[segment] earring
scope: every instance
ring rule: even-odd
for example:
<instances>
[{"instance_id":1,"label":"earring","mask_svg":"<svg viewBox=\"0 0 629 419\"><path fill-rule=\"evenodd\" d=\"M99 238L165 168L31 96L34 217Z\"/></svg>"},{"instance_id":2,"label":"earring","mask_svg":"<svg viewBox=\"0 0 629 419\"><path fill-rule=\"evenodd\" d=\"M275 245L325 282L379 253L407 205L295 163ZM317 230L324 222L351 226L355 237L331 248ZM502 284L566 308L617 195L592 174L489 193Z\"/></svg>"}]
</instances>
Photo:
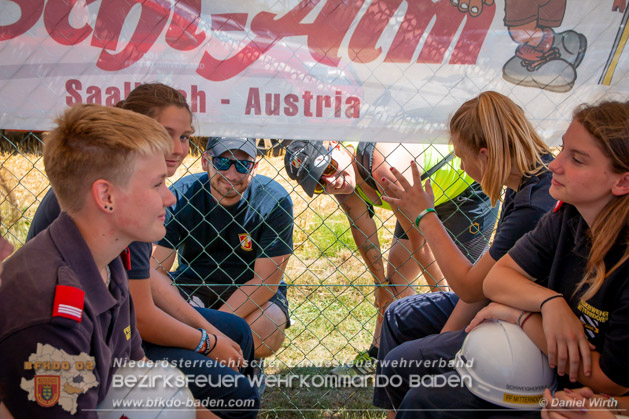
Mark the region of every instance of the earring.
<instances>
[{"instance_id":1,"label":"earring","mask_svg":"<svg viewBox=\"0 0 629 419\"><path fill-rule=\"evenodd\" d=\"M105 204L104 209L111 211L113 210L113 207L110 207L106 205Z\"/></svg>"}]
</instances>

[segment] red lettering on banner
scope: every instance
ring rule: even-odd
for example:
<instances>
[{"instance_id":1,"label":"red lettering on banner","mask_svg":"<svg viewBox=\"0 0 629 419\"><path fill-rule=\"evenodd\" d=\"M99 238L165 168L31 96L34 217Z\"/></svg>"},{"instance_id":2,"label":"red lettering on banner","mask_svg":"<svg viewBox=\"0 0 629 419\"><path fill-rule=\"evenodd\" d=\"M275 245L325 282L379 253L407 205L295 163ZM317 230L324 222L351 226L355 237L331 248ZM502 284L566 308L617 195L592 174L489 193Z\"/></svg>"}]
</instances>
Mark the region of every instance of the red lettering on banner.
<instances>
[{"instance_id":1,"label":"red lettering on banner","mask_svg":"<svg viewBox=\"0 0 629 419\"><path fill-rule=\"evenodd\" d=\"M340 60L338 52L340 46L352 23L363 5L364 0L343 0L338 2L327 1L325 5L314 21L309 27L308 39L307 41L310 53L316 61L329 66L337 66Z\"/></svg>"},{"instance_id":2,"label":"red lettering on banner","mask_svg":"<svg viewBox=\"0 0 629 419\"><path fill-rule=\"evenodd\" d=\"M246 30L245 26L247 21L248 15L247 13L229 13L225 14L213 14L212 16L211 27L213 31L221 31L223 32L232 31L241 32Z\"/></svg>"},{"instance_id":3,"label":"red lettering on banner","mask_svg":"<svg viewBox=\"0 0 629 419\"><path fill-rule=\"evenodd\" d=\"M304 115L307 117L313 117L312 113L310 109L310 104L313 96L312 95L310 91L305 91L302 97L304 101Z\"/></svg>"},{"instance_id":4,"label":"red lettering on banner","mask_svg":"<svg viewBox=\"0 0 629 419\"><path fill-rule=\"evenodd\" d=\"M275 19L277 15L267 12L262 12L256 15L251 23L251 32L256 35L254 39L233 56L225 60L219 60L205 52L197 69L197 73L208 80L217 81L226 80L238 74L254 62L277 42L286 36L305 35L305 28L299 23L316 5L320 0L302 0L298 5L281 18Z\"/></svg>"},{"instance_id":5,"label":"red lettering on banner","mask_svg":"<svg viewBox=\"0 0 629 419\"><path fill-rule=\"evenodd\" d=\"M39 19L44 8L44 0L12 0L12 2L17 4L20 9L20 18L14 23L7 25L0 25L0 41L8 40L20 36L32 28Z\"/></svg>"},{"instance_id":6,"label":"red lettering on banner","mask_svg":"<svg viewBox=\"0 0 629 419\"><path fill-rule=\"evenodd\" d=\"M80 80L76 79L68 79L65 84L65 88L68 95L66 98L66 104L70 106L83 103L91 103L108 106L114 106L121 100L127 97L132 90L140 85L140 82L124 82L122 86L97 86L93 85L84 87ZM191 85L189 91L179 90L191 102L191 109L193 113L206 113L206 100L207 96L205 91L199 89L199 85Z\"/></svg>"},{"instance_id":7,"label":"red lettering on banner","mask_svg":"<svg viewBox=\"0 0 629 419\"><path fill-rule=\"evenodd\" d=\"M306 35L308 47L313 58L324 65L336 66L339 62L338 49L353 20L363 4L364 0L344 0L340 2L327 1L311 25L300 23L314 8L321 0L302 0L297 6L278 19L276 14L266 12L258 13L251 22L251 32L257 36L238 52L228 59L218 60L205 51L196 72L208 80L217 81L226 80L240 73L284 37Z\"/></svg>"},{"instance_id":8,"label":"red lettering on banner","mask_svg":"<svg viewBox=\"0 0 629 419\"><path fill-rule=\"evenodd\" d=\"M86 99L86 103L91 104L102 104L101 90L99 87L95 86L87 86L89 87L85 90L88 95Z\"/></svg>"},{"instance_id":9,"label":"red lettering on banner","mask_svg":"<svg viewBox=\"0 0 629 419\"><path fill-rule=\"evenodd\" d=\"M297 95L293 94L289 94L285 96L284 101L285 106L284 109L284 114L287 116L293 116L297 115L299 109L298 104L299 98Z\"/></svg>"},{"instance_id":10,"label":"red lettering on banner","mask_svg":"<svg viewBox=\"0 0 629 419\"><path fill-rule=\"evenodd\" d=\"M176 0L172 20L166 34L166 42L175 49L183 51L191 50L199 46L204 40L206 36L204 32L196 33L198 28L198 24L200 20L201 8L201 0Z\"/></svg>"},{"instance_id":11,"label":"red lettering on banner","mask_svg":"<svg viewBox=\"0 0 629 419\"><path fill-rule=\"evenodd\" d=\"M342 91L336 91L334 99L334 109L332 109L333 105L333 98L328 95L313 95L311 91L305 90L301 97L303 100L303 116L308 117L326 118L331 116L332 111L335 117L341 117L342 97ZM285 107L281 109L282 93L264 93L265 107L265 115L270 116L279 116L282 109L284 116L296 116L299 112L299 96L292 94L288 94L284 96L283 100ZM259 88L250 87L244 113L246 115L261 115L261 98ZM360 98L353 96L349 96L344 103L346 105L344 115L348 118L360 118ZM311 106L313 99L315 104L315 114L312 113Z\"/></svg>"},{"instance_id":12,"label":"red lettering on banner","mask_svg":"<svg viewBox=\"0 0 629 419\"><path fill-rule=\"evenodd\" d=\"M165 26L170 15L170 2L167 8L164 1L157 0L103 0L100 6L91 45L103 49L97 61L97 67L107 71L117 71L128 67L140 59L150 50ZM136 4L141 6L141 14L136 28L128 43L123 50L116 54L112 54L107 50L116 50L125 19Z\"/></svg>"},{"instance_id":13,"label":"red lettering on banner","mask_svg":"<svg viewBox=\"0 0 629 419\"><path fill-rule=\"evenodd\" d=\"M206 96L205 91L199 90L197 85L191 85L191 95L190 99L191 103L191 109L194 114L198 112L205 113L206 111Z\"/></svg>"},{"instance_id":14,"label":"red lettering on banner","mask_svg":"<svg viewBox=\"0 0 629 419\"><path fill-rule=\"evenodd\" d=\"M82 103L82 99L79 92L82 88L82 85L80 81L75 79L70 79L66 81L65 86L66 90L70 96L66 96L66 104L69 106Z\"/></svg>"},{"instance_id":15,"label":"red lettering on banner","mask_svg":"<svg viewBox=\"0 0 629 419\"><path fill-rule=\"evenodd\" d=\"M250 88L245 109L245 114L250 115L252 111L256 115L260 115L261 113L260 105L259 88Z\"/></svg>"},{"instance_id":16,"label":"red lettering on banner","mask_svg":"<svg viewBox=\"0 0 629 419\"><path fill-rule=\"evenodd\" d=\"M348 56L353 62L364 63L372 62L385 53L385 62L410 63L422 37L434 21L419 54L418 63L442 63L447 52L451 49L450 64L475 64L482 45L495 14L495 5L484 7L481 15L473 18L453 8L448 0L372 0L353 32L348 33L364 4L364 0L326 0L311 23L302 23L322 0L303 0L283 15L263 11L250 18L250 29L253 39L242 47L236 42L224 45L222 50L234 51L227 59L218 59L205 50L195 72L208 80L219 81L230 79L250 66L280 41L288 37L304 36L311 56L316 62L333 67L340 63L340 45L349 34ZM77 29L70 24L69 17L75 6L92 4L95 0L47 0L10 0L20 8L20 17L17 22L0 27L0 41L19 37L34 26L43 13L45 27L53 40L62 45L76 45L92 34L90 45L101 50L96 66L107 71L119 71L136 63L152 48L166 27L165 43L175 50L188 51L198 48L207 41L208 36L200 24L202 0L101 0L93 29L88 23ZM296 112L297 103L302 99L304 115L321 112L333 107L335 117L342 116L342 100L331 97L329 103L324 99L314 102L304 93L301 97L285 96L283 100L285 114ZM211 30L216 31L246 31L247 22L250 17L247 13L212 14ZM406 5L406 12L390 46L378 46L383 33L398 9ZM140 8L140 17L127 45L119 47L121 31L132 10ZM277 105L274 97L267 103L272 114L280 112L281 102ZM205 105L205 92L198 91L200 111ZM68 81L67 91L76 90L74 82ZM72 92L66 101L74 102L78 99ZM461 32L455 46L450 47L458 32ZM112 102L116 91L106 95ZM92 100L98 100L98 93L93 91Z\"/></svg>"},{"instance_id":17,"label":"red lettering on banner","mask_svg":"<svg viewBox=\"0 0 629 419\"><path fill-rule=\"evenodd\" d=\"M376 45L383 32L397 8L400 6L402 0L374 0L370 5L358 24L353 34L349 44L349 56L352 61L362 63L367 63L376 59L381 53L382 48ZM412 0L412 2L421 0Z\"/></svg>"},{"instance_id":18,"label":"red lettering on banner","mask_svg":"<svg viewBox=\"0 0 629 419\"><path fill-rule=\"evenodd\" d=\"M423 46L418 59L419 63L442 63L445 55L464 18L465 24L450 59L451 64L475 64L487 31L495 12L495 6L485 6L481 16L474 18L467 17L453 8L449 1L415 0L406 2L407 8L404 18L388 51L385 62L410 63L421 38L431 21L436 20ZM394 13L401 6L401 0L374 0L357 26L349 43L350 58L355 62L367 63L377 59L382 51L382 47L375 47Z\"/></svg>"},{"instance_id":19,"label":"red lettering on banner","mask_svg":"<svg viewBox=\"0 0 629 419\"><path fill-rule=\"evenodd\" d=\"M44 23L47 31L51 37L58 43L64 45L74 45L82 41L91 34L92 29L87 23L82 27L77 29L71 26L69 20L70 13L76 4L78 0L48 0L44 13ZM92 3L96 0L86 0L86 6Z\"/></svg>"},{"instance_id":20,"label":"red lettering on banner","mask_svg":"<svg viewBox=\"0 0 629 419\"><path fill-rule=\"evenodd\" d=\"M121 99L120 89L116 87L112 86L106 88L105 93L106 93L106 97L105 106L115 106Z\"/></svg>"}]
</instances>

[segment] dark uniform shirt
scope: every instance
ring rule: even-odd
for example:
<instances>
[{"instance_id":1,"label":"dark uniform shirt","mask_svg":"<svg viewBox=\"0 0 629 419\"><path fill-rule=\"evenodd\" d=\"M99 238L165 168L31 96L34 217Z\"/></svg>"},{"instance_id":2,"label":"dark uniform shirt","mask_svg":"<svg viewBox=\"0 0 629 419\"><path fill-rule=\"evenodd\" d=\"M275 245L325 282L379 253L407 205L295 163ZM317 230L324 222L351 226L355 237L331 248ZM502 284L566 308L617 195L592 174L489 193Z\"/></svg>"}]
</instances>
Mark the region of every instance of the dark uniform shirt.
<instances>
[{"instance_id":1,"label":"dark uniform shirt","mask_svg":"<svg viewBox=\"0 0 629 419\"><path fill-rule=\"evenodd\" d=\"M582 322L588 339L600 354L600 368L614 382L624 387L629 387L629 298L629 260L614 270L604 281L598 292L590 300L582 301L580 297L583 293L574 296L577 285L583 277L591 246L588 236L589 227L575 207L564 203L560 210L548 214L542 218L535 230L524 236L509 252L514 261L540 284L557 292L562 293L575 314ZM604 259L607 271L620 260L626 248L627 243L616 243Z\"/></svg>"},{"instance_id":2,"label":"dark uniform shirt","mask_svg":"<svg viewBox=\"0 0 629 419\"><path fill-rule=\"evenodd\" d=\"M119 257L110 263L111 281L109 289L105 285L84 239L69 216L63 212L50 227L20 249L4 264L3 282L0 288L0 379L4 393L3 401L15 417L33 418L40 417L96 417L96 413L82 410L94 408L106 395L116 368L113 364L114 359L141 359L144 355L137 329L125 271ZM38 370L35 361L46 361L50 364L40 364ZM40 403L54 403L49 407L41 407ZM76 409L75 415L70 415L74 402ZM87 361L87 357L93 357L93 361Z\"/></svg>"},{"instance_id":3,"label":"dark uniform shirt","mask_svg":"<svg viewBox=\"0 0 629 419\"><path fill-rule=\"evenodd\" d=\"M27 242L49 226L60 214L60 207L52 188L50 188L39 205L33 219L27 235ZM129 245L130 261L130 268L127 272L128 278L132 280L137 279L148 279L150 276L150 260L152 249L152 243L134 242Z\"/></svg>"},{"instance_id":4,"label":"dark uniform shirt","mask_svg":"<svg viewBox=\"0 0 629 419\"><path fill-rule=\"evenodd\" d=\"M178 249L179 268L172 274L173 279L186 294L198 296L207 308L227 299L236 290L238 285L253 279L255 261L259 258L267 258L291 254L293 250L293 207L291 197L280 184L270 178L260 175L254 177L238 203L228 207L217 204L210 192L210 184L207 172L187 176L175 183L170 189L178 200L166 213L166 236L157 244L167 248Z\"/></svg>"},{"instance_id":5,"label":"dark uniform shirt","mask_svg":"<svg viewBox=\"0 0 629 419\"><path fill-rule=\"evenodd\" d=\"M501 213L493 242L489 250L491 257L496 261L506 254L525 233L533 230L543 215L552 210L556 203L555 199L551 197L548 191L551 183L552 173L545 168L534 175L525 178L517 191L507 188L501 209ZM544 155L543 162L548 165L553 159L552 155Z\"/></svg>"}]
</instances>

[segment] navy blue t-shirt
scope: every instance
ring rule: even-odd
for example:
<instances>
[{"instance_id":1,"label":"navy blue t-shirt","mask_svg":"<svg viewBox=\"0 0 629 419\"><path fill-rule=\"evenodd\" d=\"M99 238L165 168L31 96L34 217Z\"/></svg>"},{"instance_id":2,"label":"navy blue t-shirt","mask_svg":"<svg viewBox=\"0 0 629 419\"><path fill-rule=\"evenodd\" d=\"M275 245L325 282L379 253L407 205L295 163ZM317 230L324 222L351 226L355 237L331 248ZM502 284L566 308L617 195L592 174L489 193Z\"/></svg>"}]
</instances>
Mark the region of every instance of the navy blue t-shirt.
<instances>
[{"instance_id":1,"label":"navy blue t-shirt","mask_svg":"<svg viewBox=\"0 0 629 419\"><path fill-rule=\"evenodd\" d=\"M555 206L556 200L550 196L548 191L551 183L552 173L544 168L536 174L525 178L517 191L507 188L501 210L501 214L498 223L493 243L489 250L490 256L496 261L506 254L523 235L534 229L540 219ZM553 159L551 155L544 155L543 160L547 166Z\"/></svg>"},{"instance_id":2,"label":"navy blue t-shirt","mask_svg":"<svg viewBox=\"0 0 629 419\"><path fill-rule=\"evenodd\" d=\"M196 295L207 308L225 300L235 291L237 286L253 279L255 260L291 254L293 250L293 207L291 197L280 184L266 176L256 175L238 203L228 207L217 204L210 192L210 184L207 172L187 176L175 183L171 189L178 201L166 213L166 236L156 244L168 248L177 249L179 266L176 271L170 275L187 296Z\"/></svg>"},{"instance_id":3,"label":"navy blue t-shirt","mask_svg":"<svg viewBox=\"0 0 629 419\"><path fill-rule=\"evenodd\" d=\"M49 226L59 215L61 211L58 201L51 187L42 200L34 216L26 238L27 242ZM152 249L152 244L144 242L134 242L129 245L131 268L127 273L129 279L148 279L150 276L150 260Z\"/></svg>"},{"instance_id":4,"label":"navy blue t-shirt","mask_svg":"<svg viewBox=\"0 0 629 419\"><path fill-rule=\"evenodd\" d=\"M600 368L614 382L624 387L629 387L629 359L627 355L629 348L629 262L624 263L607 276L598 292L589 300L583 302L579 295L573 295L578 283L582 280L591 247L589 236L589 227L575 207L564 203L559 210L545 215L534 230L525 235L509 252L514 261L539 284L562 294L574 312L584 325L586 336L600 354ZM628 245L622 242L622 236L608 253L604 260L607 271L618 263Z\"/></svg>"}]
</instances>

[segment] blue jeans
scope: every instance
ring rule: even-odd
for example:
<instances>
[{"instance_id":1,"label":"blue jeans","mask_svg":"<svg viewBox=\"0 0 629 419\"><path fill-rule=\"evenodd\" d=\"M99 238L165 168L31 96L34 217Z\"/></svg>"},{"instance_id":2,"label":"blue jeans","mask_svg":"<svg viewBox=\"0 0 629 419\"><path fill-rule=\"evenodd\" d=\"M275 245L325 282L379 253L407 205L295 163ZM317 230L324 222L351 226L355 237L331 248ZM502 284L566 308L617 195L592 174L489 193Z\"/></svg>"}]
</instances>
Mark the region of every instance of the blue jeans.
<instances>
[{"instance_id":1,"label":"blue jeans","mask_svg":"<svg viewBox=\"0 0 629 419\"><path fill-rule=\"evenodd\" d=\"M381 333L376 370L376 380L380 376L386 375L382 368L383 362L390 352L406 342L415 342L422 338L435 334L439 334L453 310L459 298L452 292L436 292L410 296L393 302L385 312ZM376 385L374 391L373 405L389 410L393 407L384 387ZM413 352L414 343L409 343L408 348Z\"/></svg>"},{"instance_id":2,"label":"blue jeans","mask_svg":"<svg viewBox=\"0 0 629 419\"><path fill-rule=\"evenodd\" d=\"M159 346L147 342L143 343L146 355L151 360L167 360L177 366L184 374L204 378L197 383L194 379L189 381L189 388L196 399L202 401L213 401L210 406L216 406L216 401L222 400L222 407L209 408L214 413L223 418L256 418L260 405L259 395L246 376L252 373L251 364L254 358L253 340L251 330L245 320L235 315L214 310L201 308L195 308L206 320L241 346L245 360L250 364L240 373L209 358L192 350L182 348Z\"/></svg>"}]
</instances>

